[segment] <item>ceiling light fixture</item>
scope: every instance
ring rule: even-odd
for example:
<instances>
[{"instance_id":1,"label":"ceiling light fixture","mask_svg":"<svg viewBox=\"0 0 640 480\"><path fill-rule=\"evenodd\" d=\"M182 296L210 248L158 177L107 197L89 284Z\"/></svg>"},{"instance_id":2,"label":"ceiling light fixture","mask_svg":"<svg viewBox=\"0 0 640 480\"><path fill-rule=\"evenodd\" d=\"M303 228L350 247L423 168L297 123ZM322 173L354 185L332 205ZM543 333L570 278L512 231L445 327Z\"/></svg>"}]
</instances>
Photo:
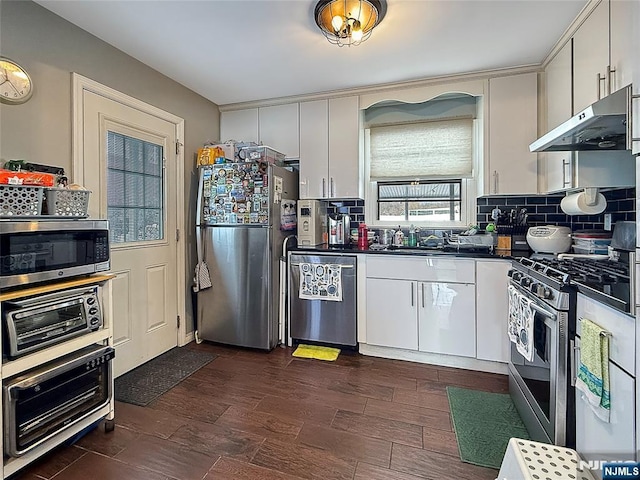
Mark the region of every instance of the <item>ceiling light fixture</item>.
<instances>
[{"instance_id":1,"label":"ceiling light fixture","mask_svg":"<svg viewBox=\"0 0 640 480\"><path fill-rule=\"evenodd\" d=\"M374 27L376 27L385 16L387 8L387 0L320 0L315 7L315 19L316 23L330 43L344 46L358 45L369 38Z\"/></svg>"}]
</instances>

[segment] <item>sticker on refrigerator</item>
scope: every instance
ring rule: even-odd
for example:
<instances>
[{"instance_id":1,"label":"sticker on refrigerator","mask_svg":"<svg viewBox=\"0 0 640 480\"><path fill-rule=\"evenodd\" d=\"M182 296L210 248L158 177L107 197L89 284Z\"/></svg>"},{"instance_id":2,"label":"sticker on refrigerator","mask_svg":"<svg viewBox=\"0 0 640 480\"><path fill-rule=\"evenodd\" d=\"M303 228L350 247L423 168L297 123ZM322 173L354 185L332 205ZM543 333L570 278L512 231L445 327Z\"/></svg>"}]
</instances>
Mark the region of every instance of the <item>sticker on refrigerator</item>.
<instances>
[{"instance_id":1,"label":"sticker on refrigerator","mask_svg":"<svg viewBox=\"0 0 640 480\"><path fill-rule=\"evenodd\" d=\"M296 200L283 199L281 203L281 209L280 230L284 231L288 231L295 230L297 226Z\"/></svg>"},{"instance_id":2,"label":"sticker on refrigerator","mask_svg":"<svg viewBox=\"0 0 640 480\"><path fill-rule=\"evenodd\" d=\"M276 176L274 176L274 184L273 203L276 204L280 203L282 199L283 185L283 181L282 177Z\"/></svg>"}]
</instances>

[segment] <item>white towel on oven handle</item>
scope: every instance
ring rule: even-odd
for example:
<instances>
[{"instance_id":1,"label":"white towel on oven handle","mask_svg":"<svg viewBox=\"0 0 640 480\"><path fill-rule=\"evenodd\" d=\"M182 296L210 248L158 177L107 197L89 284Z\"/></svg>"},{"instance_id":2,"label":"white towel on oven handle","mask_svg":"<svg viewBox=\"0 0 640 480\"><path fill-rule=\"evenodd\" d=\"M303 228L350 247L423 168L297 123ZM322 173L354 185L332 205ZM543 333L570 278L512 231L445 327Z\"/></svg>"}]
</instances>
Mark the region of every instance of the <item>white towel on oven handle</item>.
<instances>
[{"instance_id":1,"label":"white towel on oven handle","mask_svg":"<svg viewBox=\"0 0 640 480\"><path fill-rule=\"evenodd\" d=\"M520 308L520 301L521 295L513 285L509 285L508 288L508 326L508 336L511 342L518 344L518 328L521 309Z\"/></svg>"},{"instance_id":2,"label":"white towel on oven handle","mask_svg":"<svg viewBox=\"0 0 640 480\"><path fill-rule=\"evenodd\" d=\"M535 311L532 307L533 301L527 298L523 295L520 295L520 323L518 327L518 341L516 345L517 350L527 361L532 362L534 358L534 331Z\"/></svg>"}]
</instances>

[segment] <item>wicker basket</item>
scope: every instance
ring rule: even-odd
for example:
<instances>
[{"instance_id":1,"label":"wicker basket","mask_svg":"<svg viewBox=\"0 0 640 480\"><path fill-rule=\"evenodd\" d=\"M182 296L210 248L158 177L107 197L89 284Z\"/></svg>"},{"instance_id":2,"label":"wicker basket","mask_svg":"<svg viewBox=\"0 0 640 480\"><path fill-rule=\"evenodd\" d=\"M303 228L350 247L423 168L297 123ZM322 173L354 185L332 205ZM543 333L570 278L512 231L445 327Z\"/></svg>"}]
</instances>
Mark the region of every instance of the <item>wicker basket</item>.
<instances>
[{"instance_id":1,"label":"wicker basket","mask_svg":"<svg viewBox=\"0 0 640 480\"><path fill-rule=\"evenodd\" d=\"M43 188L35 186L9 185L0 184L0 217L25 216L36 216L41 214L43 198Z\"/></svg>"},{"instance_id":2,"label":"wicker basket","mask_svg":"<svg viewBox=\"0 0 640 480\"><path fill-rule=\"evenodd\" d=\"M45 205L44 212L46 215L70 217L87 217L89 198L91 192L87 190L76 190L56 188L45 188Z\"/></svg>"}]
</instances>

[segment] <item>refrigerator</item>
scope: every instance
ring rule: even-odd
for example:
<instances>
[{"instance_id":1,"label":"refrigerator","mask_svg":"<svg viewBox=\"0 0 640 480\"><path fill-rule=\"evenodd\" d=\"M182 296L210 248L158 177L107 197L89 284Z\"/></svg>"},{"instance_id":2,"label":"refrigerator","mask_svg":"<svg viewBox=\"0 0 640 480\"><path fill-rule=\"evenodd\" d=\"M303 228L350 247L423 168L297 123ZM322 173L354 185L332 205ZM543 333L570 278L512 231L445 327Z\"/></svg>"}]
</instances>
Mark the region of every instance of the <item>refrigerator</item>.
<instances>
[{"instance_id":1,"label":"refrigerator","mask_svg":"<svg viewBox=\"0 0 640 480\"><path fill-rule=\"evenodd\" d=\"M203 267L208 270L212 287L197 291L196 338L230 345L269 350L276 346L279 339L280 263L285 238L295 233L296 202L298 197L298 174L283 167L261 161L200 166L196 221L196 236L199 272Z\"/></svg>"}]
</instances>

